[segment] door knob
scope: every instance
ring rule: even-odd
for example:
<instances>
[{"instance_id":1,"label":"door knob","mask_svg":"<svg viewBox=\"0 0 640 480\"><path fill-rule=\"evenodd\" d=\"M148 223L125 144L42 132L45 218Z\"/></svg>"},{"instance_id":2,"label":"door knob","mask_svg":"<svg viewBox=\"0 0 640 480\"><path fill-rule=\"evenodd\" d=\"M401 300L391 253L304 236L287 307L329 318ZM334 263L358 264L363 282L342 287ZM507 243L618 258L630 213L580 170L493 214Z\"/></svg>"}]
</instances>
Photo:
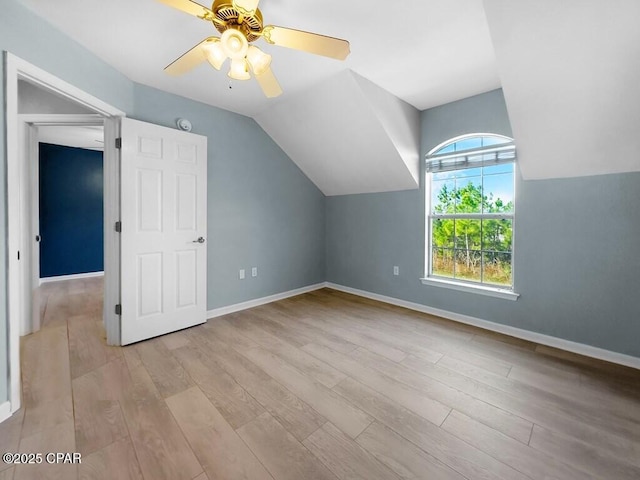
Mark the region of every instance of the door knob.
<instances>
[{"instance_id":1,"label":"door knob","mask_svg":"<svg viewBox=\"0 0 640 480\"><path fill-rule=\"evenodd\" d=\"M201 243L199 244L205 243L205 238L201 236L202 237L200 237L196 240L195 240L191 243Z\"/></svg>"}]
</instances>

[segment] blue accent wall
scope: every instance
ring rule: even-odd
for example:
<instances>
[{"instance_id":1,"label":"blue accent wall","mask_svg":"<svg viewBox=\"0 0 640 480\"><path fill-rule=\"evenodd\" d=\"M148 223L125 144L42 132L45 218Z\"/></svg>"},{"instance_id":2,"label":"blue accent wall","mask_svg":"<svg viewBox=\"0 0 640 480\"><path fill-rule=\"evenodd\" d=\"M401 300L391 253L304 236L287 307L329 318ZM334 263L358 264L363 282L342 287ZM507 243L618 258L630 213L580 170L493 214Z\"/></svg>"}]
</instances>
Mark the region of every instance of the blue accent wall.
<instances>
[{"instance_id":1,"label":"blue accent wall","mask_svg":"<svg viewBox=\"0 0 640 480\"><path fill-rule=\"evenodd\" d=\"M420 189L410 191L327 197L327 281L437 308L634 356L640 357L640 286L638 244L640 233L640 173L632 173L552 180L523 181L516 173L516 203L514 241L514 288L521 296L516 302L421 284L419 279L424 276L425 252L425 208L423 171ZM446 140L466 133L489 132L512 136L502 91L490 92L422 112L422 158L431 149ZM393 265L400 266L400 276L392 276Z\"/></svg>"},{"instance_id":2,"label":"blue accent wall","mask_svg":"<svg viewBox=\"0 0 640 480\"><path fill-rule=\"evenodd\" d=\"M40 220L40 278L103 271L103 247L104 243L103 214L103 152L41 143L39 150L39 169L40 187L39 198Z\"/></svg>"}]
</instances>

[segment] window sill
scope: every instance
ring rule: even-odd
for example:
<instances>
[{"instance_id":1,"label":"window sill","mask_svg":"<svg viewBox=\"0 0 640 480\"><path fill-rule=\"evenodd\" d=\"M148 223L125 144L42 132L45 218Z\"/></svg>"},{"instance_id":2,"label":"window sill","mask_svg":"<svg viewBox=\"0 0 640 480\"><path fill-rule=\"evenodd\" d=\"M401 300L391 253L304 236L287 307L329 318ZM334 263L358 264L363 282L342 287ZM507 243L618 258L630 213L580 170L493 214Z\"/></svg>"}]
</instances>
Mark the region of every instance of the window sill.
<instances>
[{"instance_id":1,"label":"window sill","mask_svg":"<svg viewBox=\"0 0 640 480\"><path fill-rule=\"evenodd\" d=\"M491 287L484 285L476 285L431 277L419 279L423 285L427 285L441 287L465 292L478 294L515 301L518 299L519 295L511 290L495 287Z\"/></svg>"}]
</instances>

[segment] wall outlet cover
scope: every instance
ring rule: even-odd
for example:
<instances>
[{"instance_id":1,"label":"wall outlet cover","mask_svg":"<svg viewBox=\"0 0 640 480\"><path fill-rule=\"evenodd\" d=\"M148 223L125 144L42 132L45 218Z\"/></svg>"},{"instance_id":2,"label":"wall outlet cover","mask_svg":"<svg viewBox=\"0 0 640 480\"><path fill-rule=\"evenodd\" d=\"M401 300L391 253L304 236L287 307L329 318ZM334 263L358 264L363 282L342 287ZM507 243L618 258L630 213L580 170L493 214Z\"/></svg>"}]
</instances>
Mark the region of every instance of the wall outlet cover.
<instances>
[{"instance_id":1,"label":"wall outlet cover","mask_svg":"<svg viewBox=\"0 0 640 480\"><path fill-rule=\"evenodd\" d=\"M245 271L244 269L240 269L239 272L239 279L245 279Z\"/></svg>"}]
</instances>

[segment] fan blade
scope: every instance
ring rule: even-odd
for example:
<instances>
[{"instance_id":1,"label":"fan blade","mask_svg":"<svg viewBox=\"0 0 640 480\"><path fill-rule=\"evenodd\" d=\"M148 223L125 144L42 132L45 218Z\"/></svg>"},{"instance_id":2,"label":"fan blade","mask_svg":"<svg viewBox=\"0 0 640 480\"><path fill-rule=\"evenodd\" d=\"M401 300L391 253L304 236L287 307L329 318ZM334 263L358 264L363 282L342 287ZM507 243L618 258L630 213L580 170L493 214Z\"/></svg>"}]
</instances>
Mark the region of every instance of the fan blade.
<instances>
[{"instance_id":1,"label":"fan blade","mask_svg":"<svg viewBox=\"0 0 640 480\"><path fill-rule=\"evenodd\" d=\"M207 60L205 52L202 46L215 37L209 37L198 44L171 63L163 70L170 75L180 75L186 73Z\"/></svg>"},{"instance_id":2,"label":"fan blade","mask_svg":"<svg viewBox=\"0 0 640 480\"><path fill-rule=\"evenodd\" d=\"M189 0L158 0L160 2L177 9L189 14L208 21L212 21L215 17L214 13L208 8L203 6L196 2Z\"/></svg>"},{"instance_id":3,"label":"fan blade","mask_svg":"<svg viewBox=\"0 0 640 480\"><path fill-rule=\"evenodd\" d=\"M271 69L267 68L264 72L259 75L256 75L255 77L261 88L266 97L271 98L277 97L283 93L281 88Z\"/></svg>"},{"instance_id":4,"label":"fan blade","mask_svg":"<svg viewBox=\"0 0 640 480\"><path fill-rule=\"evenodd\" d=\"M253 16L258 7L259 0L233 0L232 4L235 9L240 13L245 16Z\"/></svg>"},{"instance_id":5,"label":"fan blade","mask_svg":"<svg viewBox=\"0 0 640 480\"><path fill-rule=\"evenodd\" d=\"M341 39L293 29L269 25L263 28L262 35L268 43L274 44L280 46L304 51L340 60L344 60L349 55L350 51L349 42Z\"/></svg>"}]
</instances>

